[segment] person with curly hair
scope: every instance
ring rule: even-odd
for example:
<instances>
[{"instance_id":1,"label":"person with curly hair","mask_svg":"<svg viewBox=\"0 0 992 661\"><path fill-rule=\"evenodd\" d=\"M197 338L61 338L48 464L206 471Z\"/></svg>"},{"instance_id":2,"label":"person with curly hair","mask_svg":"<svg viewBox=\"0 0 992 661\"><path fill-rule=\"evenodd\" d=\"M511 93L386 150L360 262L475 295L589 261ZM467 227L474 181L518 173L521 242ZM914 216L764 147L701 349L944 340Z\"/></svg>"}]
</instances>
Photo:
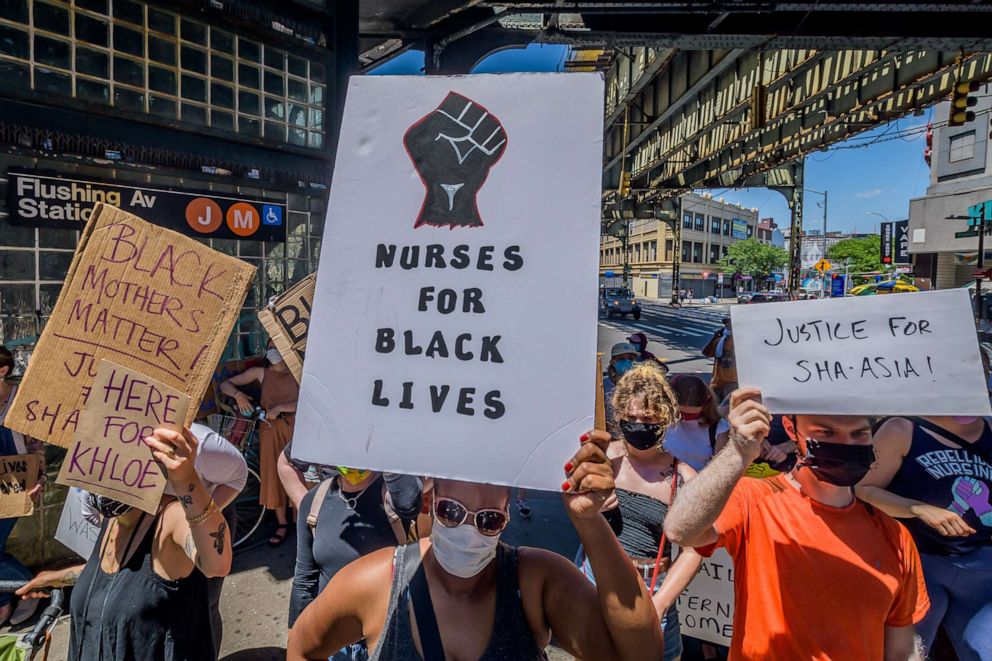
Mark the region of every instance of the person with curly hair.
<instances>
[{"instance_id":1,"label":"person with curly hair","mask_svg":"<svg viewBox=\"0 0 992 661\"><path fill-rule=\"evenodd\" d=\"M694 469L671 454L666 447L666 431L679 421L679 403L662 370L654 362L644 362L634 366L620 378L612 395L612 403L622 443L611 443L608 455L612 464L616 489L601 511L648 587L664 633L666 661L681 658L682 645L676 600L698 571L702 559L692 548L684 548L673 563L670 544L666 542L663 532L664 520L679 488L696 474ZM581 547L575 560L588 578L595 583L595 576Z\"/></svg>"}]
</instances>

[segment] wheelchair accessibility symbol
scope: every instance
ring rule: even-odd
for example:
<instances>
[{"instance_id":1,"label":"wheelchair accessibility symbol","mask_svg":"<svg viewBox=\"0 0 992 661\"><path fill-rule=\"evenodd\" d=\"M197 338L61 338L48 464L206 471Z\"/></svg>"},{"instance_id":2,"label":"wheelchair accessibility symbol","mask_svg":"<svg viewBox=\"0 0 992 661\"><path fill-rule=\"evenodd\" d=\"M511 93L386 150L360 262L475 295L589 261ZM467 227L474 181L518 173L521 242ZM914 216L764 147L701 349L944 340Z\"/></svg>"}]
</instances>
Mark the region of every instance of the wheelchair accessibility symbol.
<instances>
[{"instance_id":1,"label":"wheelchair accessibility symbol","mask_svg":"<svg viewBox=\"0 0 992 661\"><path fill-rule=\"evenodd\" d=\"M262 221L264 225L273 226L281 226L283 223L283 213L281 207L273 205L263 205L262 210Z\"/></svg>"}]
</instances>

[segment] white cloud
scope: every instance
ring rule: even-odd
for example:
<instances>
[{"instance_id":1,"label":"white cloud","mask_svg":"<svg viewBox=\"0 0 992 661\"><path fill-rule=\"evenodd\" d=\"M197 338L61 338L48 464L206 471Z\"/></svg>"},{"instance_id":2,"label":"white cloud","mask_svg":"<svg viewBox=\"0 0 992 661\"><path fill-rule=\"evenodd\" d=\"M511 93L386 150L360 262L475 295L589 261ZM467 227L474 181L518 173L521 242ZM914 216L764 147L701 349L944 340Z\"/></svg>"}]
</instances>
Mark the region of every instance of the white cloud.
<instances>
[{"instance_id":1,"label":"white cloud","mask_svg":"<svg viewBox=\"0 0 992 661\"><path fill-rule=\"evenodd\" d=\"M856 197L861 198L870 198L875 197L879 195L883 192L881 188L876 188L872 189L860 191L856 193Z\"/></svg>"}]
</instances>

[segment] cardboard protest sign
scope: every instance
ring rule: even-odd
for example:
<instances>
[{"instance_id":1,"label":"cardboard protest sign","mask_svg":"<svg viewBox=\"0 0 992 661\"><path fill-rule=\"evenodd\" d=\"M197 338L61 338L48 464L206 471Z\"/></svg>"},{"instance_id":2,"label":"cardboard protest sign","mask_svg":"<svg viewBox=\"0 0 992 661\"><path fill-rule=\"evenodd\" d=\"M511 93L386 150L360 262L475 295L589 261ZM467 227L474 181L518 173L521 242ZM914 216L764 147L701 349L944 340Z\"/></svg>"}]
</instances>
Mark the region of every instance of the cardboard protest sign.
<instances>
[{"instance_id":1,"label":"cardboard protest sign","mask_svg":"<svg viewBox=\"0 0 992 661\"><path fill-rule=\"evenodd\" d=\"M78 488L74 487L68 490L56 533L54 538L85 560L89 558L99 536L100 527L87 520L82 511L84 491Z\"/></svg>"},{"instance_id":2,"label":"cardboard protest sign","mask_svg":"<svg viewBox=\"0 0 992 661\"><path fill-rule=\"evenodd\" d=\"M735 605L733 560L724 548L717 548L710 558L703 558L700 570L678 598L677 605L682 634L719 645L729 646L733 631L733 622Z\"/></svg>"},{"instance_id":3,"label":"cardboard protest sign","mask_svg":"<svg viewBox=\"0 0 992 661\"><path fill-rule=\"evenodd\" d=\"M937 291L733 307L732 314L739 382L743 386L756 386L762 389L763 401L773 413L798 414L939 415L990 415L990 405L968 293L964 290Z\"/></svg>"},{"instance_id":4,"label":"cardboard protest sign","mask_svg":"<svg viewBox=\"0 0 992 661\"><path fill-rule=\"evenodd\" d=\"M560 489L563 463L574 453L580 435L594 425L595 392L587 374L596 348L596 311L601 172L603 80L598 74L517 74L450 77L352 77L348 92L314 299L293 444L294 454L305 461L547 489Z\"/></svg>"},{"instance_id":5,"label":"cardboard protest sign","mask_svg":"<svg viewBox=\"0 0 992 661\"><path fill-rule=\"evenodd\" d=\"M72 444L63 462L57 481L61 484L79 487L91 492L104 495L150 513L156 513L166 482L165 476L142 439L158 427L180 430L191 407L189 397L177 390L133 370L102 360L99 365L86 405L82 411Z\"/></svg>"},{"instance_id":6,"label":"cardboard protest sign","mask_svg":"<svg viewBox=\"0 0 992 661\"><path fill-rule=\"evenodd\" d=\"M316 274L312 274L291 288L264 309L258 312L258 316L266 332L270 337L293 375L299 384L302 377L304 355L306 347L310 316L316 281Z\"/></svg>"},{"instance_id":7,"label":"cardboard protest sign","mask_svg":"<svg viewBox=\"0 0 992 661\"><path fill-rule=\"evenodd\" d=\"M66 448L70 443L100 360L107 359L145 373L171 387L181 390L196 403L203 396L254 276L255 268L236 258L224 255L180 234L150 224L110 206L98 204L87 223L55 308L45 327L5 422L13 430ZM186 422L191 424L196 408L190 408Z\"/></svg>"},{"instance_id":8,"label":"cardboard protest sign","mask_svg":"<svg viewBox=\"0 0 992 661\"><path fill-rule=\"evenodd\" d=\"M0 456L0 518L10 518L28 516L34 512L34 503L27 493L38 484L40 461L40 455L36 454L12 455Z\"/></svg>"}]
</instances>

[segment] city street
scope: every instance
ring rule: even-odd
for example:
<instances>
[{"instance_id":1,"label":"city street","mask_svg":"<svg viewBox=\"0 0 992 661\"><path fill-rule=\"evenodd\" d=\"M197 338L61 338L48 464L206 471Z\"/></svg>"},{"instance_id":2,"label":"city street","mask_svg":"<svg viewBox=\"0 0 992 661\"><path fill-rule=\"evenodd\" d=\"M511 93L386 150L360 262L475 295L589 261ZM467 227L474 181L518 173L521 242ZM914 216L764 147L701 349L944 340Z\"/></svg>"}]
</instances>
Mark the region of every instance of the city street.
<instances>
[{"instance_id":1,"label":"city street","mask_svg":"<svg viewBox=\"0 0 992 661\"><path fill-rule=\"evenodd\" d=\"M709 373L712 361L701 356L701 352L715 331L722 327L722 319L729 314L729 306L725 304L699 304L676 309L668 307L665 301L654 299L638 299L642 309L641 320L635 321L632 317L607 319L601 314L599 318L598 351L603 353L604 369L609 360L609 353L613 343L622 342L632 333L643 332L647 335L649 342L648 350L663 360L673 372L692 372Z\"/></svg>"}]
</instances>

